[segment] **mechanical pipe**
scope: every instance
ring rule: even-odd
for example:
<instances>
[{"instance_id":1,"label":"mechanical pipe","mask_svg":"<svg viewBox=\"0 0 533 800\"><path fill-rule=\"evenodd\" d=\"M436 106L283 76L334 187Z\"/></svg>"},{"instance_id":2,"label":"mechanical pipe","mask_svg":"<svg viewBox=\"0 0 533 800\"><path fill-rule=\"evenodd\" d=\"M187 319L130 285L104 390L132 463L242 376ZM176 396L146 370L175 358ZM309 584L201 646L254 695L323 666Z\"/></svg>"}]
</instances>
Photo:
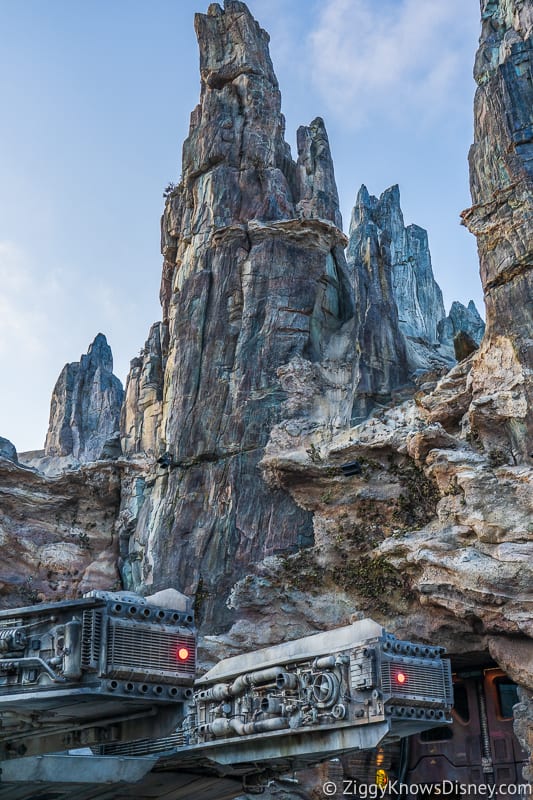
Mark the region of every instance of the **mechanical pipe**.
<instances>
[{"instance_id":1,"label":"mechanical pipe","mask_svg":"<svg viewBox=\"0 0 533 800\"><path fill-rule=\"evenodd\" d=\"M229 736L233 733L242 736L270 731L280 730L288 727L289 723L286 718L279 717L246 723L236 719L217 718L206 727L209 732L218 738Z\"/></svg>"},{"instance_id":2,"label":"mechanical pipe","mask_svg":"<svg viewBox=\"0 0 533 800\"><path fill-rule=\"evenodd\" d=\"M243 693L252 686L270 683L275 683L279 689L291 688L295 688L297 684L297 678L296 676L286 672L279 667L274 667L240 675L229 688L230 695L237 696Z\"/></svg>"}]
</instances>

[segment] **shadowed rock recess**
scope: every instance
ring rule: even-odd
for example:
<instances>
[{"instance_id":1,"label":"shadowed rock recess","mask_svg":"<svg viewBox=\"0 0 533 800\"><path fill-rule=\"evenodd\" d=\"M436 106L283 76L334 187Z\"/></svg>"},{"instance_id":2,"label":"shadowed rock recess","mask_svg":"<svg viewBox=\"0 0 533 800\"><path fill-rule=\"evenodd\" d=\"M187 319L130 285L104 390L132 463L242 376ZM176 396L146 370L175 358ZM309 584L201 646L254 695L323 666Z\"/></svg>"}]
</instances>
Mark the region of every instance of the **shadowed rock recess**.
<instances>
[{"instance_id":1,"label":"shadowed rock recess","mask_svg":"<svg viewBox=\"0 0 533 800\"><path fill-rule=\"evenodd\" d=\"M168 187L162 223L162 320L153 325L140 356L132 361L120 418L121 445L108 441L119 416L107 414L118 394L107 349L100 335L80 364L66 366L54 393L46 454L19 454L7 440L0 440L0 471L6 488L5 543L18 557L9 560L0 587L5 598L37 600L92 588L112 588L118 563L123 586L147 593L169 586L194 596L203 634L201 653L204 663L254 647L277 643L369 615L401 637L446 645L458 665L476 667L497 663L522 687L515 728L524 745L533 742L533 524L532 413L533 376L532 219L533 92L531 78L531 0L482 0L483 29L476 61L475 137L470 156L472 207L462 217L477 238L487 310L487 331L474 305L454 303L447 318L433 275L426 231L404 223L397 186L374 198L362 186L352 216L349 244L342 231L332 162L324 123L319 118L297 131L298 160L293 160L285 140L280 94L268 51L268 37L241 2L227 1L194 18L200 47L201 93L183 149L182 180ZM46 468L46 459L71 459L77 468L50 479L24 465ZM357 460L359 473L346 478L340 465ZM308 798L321 782L313 772L308 782ZM108 462L78 465L103 455ZM103 427L92 428L96 408Z\"/></svg>"}]
</instances>

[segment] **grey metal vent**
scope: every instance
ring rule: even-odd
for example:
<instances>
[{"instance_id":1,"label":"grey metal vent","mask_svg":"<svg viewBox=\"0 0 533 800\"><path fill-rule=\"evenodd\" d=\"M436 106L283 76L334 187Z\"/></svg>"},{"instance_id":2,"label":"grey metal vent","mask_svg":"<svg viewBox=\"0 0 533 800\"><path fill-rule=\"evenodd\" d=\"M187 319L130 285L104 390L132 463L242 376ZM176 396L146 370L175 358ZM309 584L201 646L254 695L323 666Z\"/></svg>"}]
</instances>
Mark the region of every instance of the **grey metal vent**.
<instances>
[{"instance_id":1,"label":"grey metal vent","mask_svg":"<svg viewBox=\"0 0 533 800\"><path fill-rule=\"evenodd\" d=\"M172 682L183 676L195 677L195 639L194 635L160 627L149 629L117 620L109 620L107 646L107 674L119 677L138 677L150 680L151 675L156 681ZM186 650L188 654L186 658L180 658L179 654L181 650Z\"/></svg>"},{"instance_id":2,"label":"grey metal vent","mask_svg":"<svg viewBox=\"0 0 533 800\"><path fill-rule=\"evenodd\" d=\"M381 669L382 690L385 695L389 695L393 698L417 700L424 703L443 703L451 705L453 696L449 662L421 664L406 663L400 659L382 661Z\"/></svg>"},{"instance_id":3,"label":"grey metal vent","mask_svg":"<svg viewBox=\"0 0 533 800\"><path fill-rule=\"evenodd\" d=\"M132 742L111 744L100 746L98 749L102 755L112 755L139 756L172 751L178 747L183 747L186 743L186 738L183 730L177 730L173 735L158 739L142 739Z\"/></svg>"},{"instance_id":4,"label":"grey metal vent","mask_svg":"<svg viewBox=\"0 0 533 800\"><path fill-rule=\"evenodd\" d=\"M84 610L82 618L81 666L83 670L94 671L98 670L102 641L103 616L101 611L91 610Z\"/></svg>"},{"instance_id":5,"label":"grey metal vent","mask_svg":"<svg viewBox=\"0 0 533 800\"><path fill-rule=\"evenodd\" d=\"M25 624L21 617L16 618L12 618L4 619L0 620L0 628L10 628L21 627Z\"/></svg>"}]
</instances>

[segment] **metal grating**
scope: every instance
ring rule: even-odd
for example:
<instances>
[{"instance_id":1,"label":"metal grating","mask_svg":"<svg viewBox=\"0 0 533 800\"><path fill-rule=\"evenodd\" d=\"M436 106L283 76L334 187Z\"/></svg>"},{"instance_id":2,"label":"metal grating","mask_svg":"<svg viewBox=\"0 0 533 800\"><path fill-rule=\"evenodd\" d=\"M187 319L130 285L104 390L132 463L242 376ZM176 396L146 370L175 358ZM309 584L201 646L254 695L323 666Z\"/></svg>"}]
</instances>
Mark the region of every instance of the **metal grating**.
<instances>
[{"instance_id":1,"label":"metal grating","mask_svg":"<svg viewBox=\"0 0 533 800\"><path fill-rule=\"evenodd\" d=\"M186 744L185 733L181 730L177 730L174 734L160 739L141 739L133 742L108 744L99 747L100 754L106 755L140 756L171 751L177 748L182 747Z\"/></svg>"},{"instance_id":2,"label":"metal grating","mask_svg":"<svg viewBox=\"0 0 533 800\"><path fill-rule=\"evenodd\" d=\"M82 669L94 671L98 669L102 640L102 612L94 610L84 610L82 618L82 634L81 657L81 663Z\"/></svg>"},{"instance_id":3,"label":"metal grating","mask_svg":"<svg viewBox=\"0 0 533 800\"><path fill-rule=\"evenodd\" d=\"M196 668L195 637L185 633L157 628L141 627L125 624L113 620L109 622L107 648L107 673L111 675L140 675L147 679L152 674L157 681L166 678L173 680L181 676L194 677ZM179 661L178 654L179 648L187 648L190 657L183 661Z\"/></svg>"},{"instance_id":4,"label":"metal grating","mask_svg":"<svg viewBox=\"0 0 533 800\"><path fill-rule=\"evenodd\" d=\"M416 699L426 702L442 703L448 705L452 704L452 692L451 679L448 662L421 664L411 664L400 661L384 660L381 666L382 689L384 694L394 697ZM404 683L400 684L395 677L401 672L405 677Z\"/></svg>"}]
</instances>

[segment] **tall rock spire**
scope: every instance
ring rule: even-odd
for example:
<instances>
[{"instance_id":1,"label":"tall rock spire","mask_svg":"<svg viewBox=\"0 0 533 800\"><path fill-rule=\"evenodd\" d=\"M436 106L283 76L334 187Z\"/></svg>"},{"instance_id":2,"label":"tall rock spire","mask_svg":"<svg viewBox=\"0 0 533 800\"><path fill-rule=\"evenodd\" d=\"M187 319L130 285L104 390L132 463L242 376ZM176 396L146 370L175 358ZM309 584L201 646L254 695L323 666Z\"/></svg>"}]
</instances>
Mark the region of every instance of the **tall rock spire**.
<instances>
[{"instance_id":1,"label":"tall rock spire","mask_svg":"<svg viewBox=\"0 0 533 800\"><path fill-rule=\"evenodd\" d=\"M52 394L49 426L45 443L45 455L51 457L71 456L80 463L101 459L105 443L114 436L118 436L120 413L124 392L120 381L113 373L113 356L105 336L99 332L90 346L87 353L81 356L80 361L66 364L57 381Z\"/></svg>"},{"instance_id":2,"label":"tall rock spire","mask_svg":"<svg viewBox=\"0 0 533 800\"><path fill-rule=\"evenodd\" d=\"M482 30L474 71L478 85L474 105L474 141L469 154L472 207L462 214L464 222L477 238L481 278L485 296L487 319L486 335L475 361L472 376L473 401L469 414L471 423L487 447L510 449L517 460L530 459L533 427L533 272L533 89L531 78L533 45L531 37L533 18L531 3L520 0L481 0Z\"/></svg>"},{"instance_id":3,"label":"tall rock spire","mask_svg":"<svg viewBox=\"0 0 533 800\"><path fill-rule=\"evenodd\" d=\"M395 185L384 191L379 198L370 195L364 184L359 191L352 214L347 259L356 286L357 310L361 320L360 333L360 378L355 399L354 416L365 417L375 401L389 400L392 392L408 382L414 374L430 370L449 368L453 362L453 336L446 348L439 348L438 325L445 315L442 294L433 274L427 232L417 225L405 225L400 203L399 187Z\"/></svg>"},{"instance_id":4,"label":"tall rock spire","mask_svg":"<svg viewBox=\"0 0 533 800\"><path fill-rule=\"evenodd\" d=\"M398 312L394 299L392 281L391 248L391 225L389 220L384 225L383 210L392 191L378 199L370 195L364 184L359 190L351 218L347 260L353 272L355 282L358 287L357 295L359 312L362 322L360 332L361 364L360 376L353 416L365 418L375 402L390 400L391 391L406 383L409 376L409 367L405 342L400 330ZM398 195L398 203L392 206L401 214Z\"/></svg>"},{"instance_id":5,"label":"tall rock spire","mask_svg":"<svg viewBox=\"0 0 533 800\"><path fill-rule=\"evenodd\" d=\"M250 562L279 550L291 550L313 541L312 519L284 492L266 487L257 468L273 426L293 416L317 413L346 421L351 412L350 377L356 367L342 355L353 342L353 331L347 332L353 316L352 290L342 249L344 243L329 143L321 118L298 130L298 162L293 161L286 141L280 94L268 50L268 38L243 3L226 0L223 9L216 3L194 18L200 49L201 95L184 145L182 181L168 196L162 221L163 276L161 294L163 314L161 359L163 363L161 417L159 445L166 465L157 472L128 548L134 585L172 585L194 594L201 580L206 614L221 621L225 613L221 598ZM312 376L313 387L291 403L291 382L298 371ZM151 415L159 399L142 413ZM128 431L146 427L137 421Z\"/></svg>"}]
</instances>

